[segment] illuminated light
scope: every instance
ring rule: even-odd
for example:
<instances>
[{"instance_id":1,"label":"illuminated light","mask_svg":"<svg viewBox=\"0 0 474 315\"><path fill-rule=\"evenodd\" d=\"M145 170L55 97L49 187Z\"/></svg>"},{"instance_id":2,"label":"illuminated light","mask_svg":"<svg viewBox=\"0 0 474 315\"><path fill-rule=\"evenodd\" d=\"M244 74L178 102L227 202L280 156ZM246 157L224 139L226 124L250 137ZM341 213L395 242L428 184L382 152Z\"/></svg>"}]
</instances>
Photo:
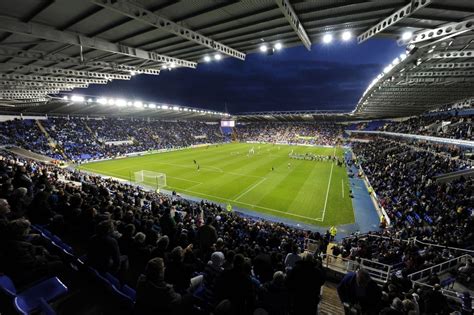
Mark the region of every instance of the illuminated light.
<instances>
[{"instance_id":1,"label":"illuminated light","mask_svg":"<svg viewBox=\"0 0 474 315\"><path fill-rule=\"evenodd\" d=\"M333 38L334 37L330 34L325 34L323 37L323 43L328 44L332 42Z\"/></svg>"},{"instance_id":2,"label":"illuminated light","mask_svg":"<svg viewBox=\"0 0 474 315\"><path fill-rule=\"evenodd\" d=\"M197 110L195 109L192 110L193 112L197 112Z\"/></svg>"},{"instance_id":3,"label":"illuminated light","mask_svg":"<svg viewBox=\"0 0 474 315\"><path fill-rule=\"evenodd\" d=\"M94 100L90 98L86 101L89 103L92 103L93 101Z\"/></svg>"},{"instance_id":4,"label":"illuminated light","mask_svg":"<svg viewBox=\"0 0 474 315\"><path fill-rule=\"evenodd\" d=\"M149 108L154 109L156 109L157 106L154 104L149 104Z\"/></svg>"},{"instance_id":5,"label":"illuminated light","mask_svg":"<svg viewBox=\"0 0 474 315\"><path fill-rule=\"evenodd\" d=\"M205 57L204 55L204 61L208 63L209 62L211 61L211 57L206 55Z\"/></svg>"},{"instance_id":6,"label":"illuminated light","mask_svg":"<svg viewBox=\"0 0 474 315\"><path fill-rule=\"evenodd\" d=\"M136 101L133 103L134 107L139 108L143 108L143 103L140 101Z\"/></svg>"},{"instance_id":7,"label":"illuminated light","mask_svg":"<svg viewBox=\"0 0 474 315\"><path fill-rule=\"evenodd\" d=\"M259 49L260 49L261 52L267 52L268 48L269 47L265 44L262 44Z\"/></svg>"},{"instance_id":8,"label":"illuminated light","mask_svg":"<svg viewBox=\"0 0 474 315\"><path fill-rule=\"evenodd\" d=\"M409 31L405 32L402 35L402 40L406 41L411 39L413 35L413 33Z\"/></svg>"},{"instance_id":9,"label":"illuminated light","mask_svg":"<svg viewBox=\"0 0 474 315\"><path fill-rule=\"evenodd\" d=\"M169 109L169 106L167 105L162 105L162 109Z\"/></svg>"},{"instance_id":10,"label":"illuminated light","mask_svg":"<svg viewBox=\"0 0 474 315\"><path fill-rule=\"evenodd\" d=\"M352 37L352 33L349 31L345 31L343 32L341 37L343 41L349 41Z\"/></svg>"},{"instance_id":11,"label":"illuminated light","mask_svg":"<svg viewBox=\"0 0 474 315\"><path fill-rule=\"evenodd\" d=\"M68 96L63 96L63 100L68 100Z\"/></svg>"},{"instance_id":12,"label":"illuminated light","mask_svg":"<svg viewBox=\"0 0 474 315\"><path fill-rule=\"evenodd\" d=\"M71 101L76 102L84 102L85 98L82 96L76 95L72 95L71 97Z\"/></svg>"},{"instance_id":13,"label":"illuminated light","mask_svg":"<svg viewBox=\"0 0 474 315\"><path fill-rule=\"evenodd\" d=\"M214 59L215 57L215 60L219 61L220 59L221 61L222 57L220 54L215 54Z\"/></svg>"},{"instance_id":14,"label":"illuminated light","mask_svg":"<svg viewBox=\"0 0 474 315\"><path fill-rule=\"evenodd\" d=\"M388 65L388 66L384 68L383 72L387 74L387 73L391 71L393 67L392 65Z\"/></svg>"},{"instance_id":15,"label":"illuminated light","mask_svg":"<svg viewBox=\"0 0 474 315\"><path fill-rule=\"evenodd\" d=\"M133 76L137 75L136 74L136 72L132 70L131 72L130 70L130 75Z\"/></svg>"},{"instance_id":16,"label":"illuminated light","mask_svg":"<svg viewBox=\"0 0 474 315\"><path fill-rule=\"evenodd\" d=\"M108 99L107 104L110 105L115 105L115 100L113 99Z\"/></svg>"},{"instance_id":17,"label":"illuminated light","mask_svg":"<svg viewBox=\"0 0 474 315\"><path fill-rule=\"evenodd\" d=\"M131 106L134 104L130 101L128 101L127 104L127 106Z\"/></svg>"},{"instance_id":18,"label":"illuminated light","mask_svg":"<svg viewBox=\"0 0 474 315\"><path fill-rule=\"evenodd\" d=\"M177 106L173 106L172 109L176 111L178 111L180 108Z\"/></svg>"},{"instance_id":19,"label":"illuminated light","mask_svg":"<svg viewBox=\"0 0 474 315\"><path fill-rule=\"evenodd\" d=\"M176 69L176 65L173 61L170 65L170 68L174 69L175 67Z\"/></svg>"},{"instance_id":20,"label":"illuminated light","mask_svg":"<svg viewBox=\"0 0 474 315\"><path fill-rule=\"evenodd\" d=\"M184 111L187 112L188 110L188 108L184 108Z\"/></svg>"},{"instance_id":21,"label":"illuminated light","mask_svg":"<svg viewBox=\"0 0 474 315\"><path fill-rule=\"evenodd\" d=\"M400 63L400 59L398 57L394 59L392 63L393 67L394 66Z\"/></svg>"},{"instance_id":22,"label":"illuminated light","mask_svg":"<svg viewBox=\"0 0 474 315\"><path fill-rule=\"evenodd\" d=\"M127 103L124 99L118 99L116 100L115 101L115 105L119 106L120 107L124 107L128 104Z\"/></svg>"},{"instance_id":23,"label":"illuminated light","mask_svg":"<svg viewBox=\"0 0 474 315\"><path fill-rule=\"evenodd\" d=\"M277 50L277 51L282 49L283 47L283 45L279 42L274 45L275 50Z\"/></svg>"},{"instance_id":24,"label":"illuminated light","mask_svg":"<svg viewBox=\"0 0 474 315\"><path fill-rule=\"evenodd\" d=\"M103 105L107 104L107 99L105 98L99 98L97 101L98 103Z\"/></svg>"}]
</instances>

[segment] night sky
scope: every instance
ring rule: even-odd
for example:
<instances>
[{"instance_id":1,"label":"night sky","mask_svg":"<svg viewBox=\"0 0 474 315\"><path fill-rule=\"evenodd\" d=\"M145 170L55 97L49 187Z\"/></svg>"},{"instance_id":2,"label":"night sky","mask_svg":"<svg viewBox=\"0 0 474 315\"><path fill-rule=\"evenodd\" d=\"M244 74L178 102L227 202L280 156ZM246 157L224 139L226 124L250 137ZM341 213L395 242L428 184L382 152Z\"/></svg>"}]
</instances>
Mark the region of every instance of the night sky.
<instances>
[{"instance_id":1,"label":"night sky","mask_svg":"<svg viewBox=\"0 0 474 315\"><path fill-rule=\"evenodd\" d=\"M106 85L91 85L87 90L79 89L74 92L90 95L160 103L165 103L223 111L226 105L229 113L238 113L256 111L297 110L352 110L369 83L396 57L404 52L404 47L398 47L394 40L384 39L373 39L360 45L354 40L350 43L334 42L328 45L316 44L309 53L303 46L283 49L270 56L259 53L248 54L245 61L230 58L199 64L197 69L188 69L184 68L161 72L159 76L145 75L137 75L129 81L116 80Z\"/></svg>"}]
</instances>

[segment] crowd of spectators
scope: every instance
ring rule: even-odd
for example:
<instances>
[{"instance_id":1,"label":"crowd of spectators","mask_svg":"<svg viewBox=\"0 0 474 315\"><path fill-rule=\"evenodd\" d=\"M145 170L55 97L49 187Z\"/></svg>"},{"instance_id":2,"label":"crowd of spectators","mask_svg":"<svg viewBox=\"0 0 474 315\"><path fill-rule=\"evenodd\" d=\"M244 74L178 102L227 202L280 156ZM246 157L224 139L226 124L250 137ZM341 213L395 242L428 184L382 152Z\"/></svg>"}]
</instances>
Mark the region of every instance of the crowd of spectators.
<instances>
[{"instance_id":1,"label":"crowd of spectators","mask_svg":"<svg viewBox=\"0 0 474 315\"><path fill-rule=\"evenodd\" d=\"M178 197L145 191L137 187L98 177L16 158L3 154L0 164L0 221L2 242L0 246L0 270L11 277L15 283L29 283L47 275L62 275L66 270L61 258L48 252L31 232L31 224L46 224L53 233L76 244L86 244L86 262L100 272L109 272L137 288L136 307L140 314L174 314L179 309L188 314L190 306L199 301L209 310L216 309L234 314L251 314L257 308L265 309L273 314L305 314L314 311L319 301L320 288L326 280L319 257L308 253L301 254L305 238L319 239L323 253L329 241L329 235L295 229L285 225L241 216L208 202L191 202Z\"/></svg>"},{"instance_id":2,"label":"crowd of spectators","mask_svg":"<svg viewBox=\"0 0 474 315\"><path fill-rule=\"evenodd\" d=\"M384 131L400 133L423 135L465 140L474 140L474 124L472 115L458 116L454 113L439 113L441 114L436 114L417 116L401 122L391 122L379 128L380 131Z\"/></svg>"},{"instance_id":3,"label":"crowd of spectators","mask_svg":"<svg viewBox=\"0 0 474 315\"><path fill-rule=\"evenodd\" d=\"M329 145L336 145L342 137L344 130L343 126L332 123L323 122L319 123L277 122L258 122L252 123L238 124L236 130L240 140L245 141L271 142L273 143L277 142L304 144Z\"/></svg>"},{"instance_id":4,"label":"crowd of spectators","mask_svg":"<svg viewBox=\"0 0 474 315\"><path fill-rule=\"evenodd\" d=\"M439 244L465 248L473 244L473 220L471 214L473 210L473 179L461 177L446 183L436 181L435 176L468 168L468 163L461 159L453 159L447 156L438 155L427 151L420 151L392 141L380 139L371 142L354 144L353 149L380 202L391 219L393 235L402 238L416 237L421 240L425 240Z\"/></svg>"},{"instance_id":5,"label":"crowd of spectators","mask_svg":"<svg viewBox=\"0 0 474 315\"><path fill-rule=\"evenodd\" d=\"M214 143L223 142L224 138L218 125L192 121L175 121L171 122L165 121L112 118L90 119L76 117L61 117L57 118L50 118L40 121L50 139L41 131L34 120L13 120L0 123L0 129L2 133L1 144L7 144L16 145L32 151L52 157L59 160L69 159L75 161L103 158L108 158L129 153L140 152L151 150L176 148L205 143ZM50 140L53 145L49 144Z\"/></svg>"}]
</instances>

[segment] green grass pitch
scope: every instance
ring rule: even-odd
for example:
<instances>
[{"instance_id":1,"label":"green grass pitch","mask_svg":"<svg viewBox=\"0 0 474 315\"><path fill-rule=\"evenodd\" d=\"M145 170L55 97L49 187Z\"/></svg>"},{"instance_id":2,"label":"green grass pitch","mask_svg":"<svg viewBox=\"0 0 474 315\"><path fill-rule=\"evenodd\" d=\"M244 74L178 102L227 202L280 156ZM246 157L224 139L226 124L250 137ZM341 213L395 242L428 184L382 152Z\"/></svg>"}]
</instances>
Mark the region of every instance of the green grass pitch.
<instances>
[{"instance_id":1,"label":"green grass pitch","mask_svg":"<svg viewBox=\"0 0 474 315\"><path fill-rule=\"evenodd\" d=\"M349 183L346 169L328 161L312 161L289 159L289 152L302 153L310 152L321 155L336 155L341 157L344 153L342 148L311 147L263 144L232 143L223 145L195 148L84 164L79 168L91 172L133 181L135 171L145 170L165 173L167 178L167 190L175 190L181 193L256 211L314 225L327 226L354 223L354 216L351 199L349 195ZM255 155L248 155L249 150L255 147ZM192 160L196 160L200 167L199 171ZM156 183L144 183L152 186Z\"/></svg>"}]
</instances>

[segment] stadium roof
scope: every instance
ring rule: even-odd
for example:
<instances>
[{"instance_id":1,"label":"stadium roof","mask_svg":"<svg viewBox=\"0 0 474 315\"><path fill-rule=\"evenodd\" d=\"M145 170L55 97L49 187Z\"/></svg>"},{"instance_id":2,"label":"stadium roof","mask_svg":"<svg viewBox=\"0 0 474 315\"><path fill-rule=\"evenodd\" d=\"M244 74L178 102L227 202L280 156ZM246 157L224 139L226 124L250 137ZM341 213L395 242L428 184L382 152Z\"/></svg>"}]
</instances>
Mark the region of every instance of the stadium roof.
<instances>
[{"instance_id":1,"label":"stadium roof","mask_svg":"<svg viewBox=\"0 0 474 315\"><path fill-rule=\"evenodd\" d=\"M0 105L9 109L26 112L48 112L47 106L56 104L71 105L69 100L58 100L48 96L78 88L86 88L90 84L106 84L112 80L128 80L135 74L159 75L161 70L182 67L195 68L206 59L224 57L244 59L246 54L257 51L264 41L269 45L280 43L286 46L303 45L310 49L311 44L319 44L327 33L338 37L348 30L358 37L359 43L374 37L392 37L410 48L406 58L394 62L394 66L386 69L386 74L375 81L361 99L354 113L361 117L385 117L417 114L427 109L473 95L474 58L472 45L474 24L474 0L333 0L305 1L293 0L225 1L203 0L195 1L131 0L45 0L34 2L28 0L0 1ZM63 108L77 108L77 104Z\"/></svg>"}]
</instances>

